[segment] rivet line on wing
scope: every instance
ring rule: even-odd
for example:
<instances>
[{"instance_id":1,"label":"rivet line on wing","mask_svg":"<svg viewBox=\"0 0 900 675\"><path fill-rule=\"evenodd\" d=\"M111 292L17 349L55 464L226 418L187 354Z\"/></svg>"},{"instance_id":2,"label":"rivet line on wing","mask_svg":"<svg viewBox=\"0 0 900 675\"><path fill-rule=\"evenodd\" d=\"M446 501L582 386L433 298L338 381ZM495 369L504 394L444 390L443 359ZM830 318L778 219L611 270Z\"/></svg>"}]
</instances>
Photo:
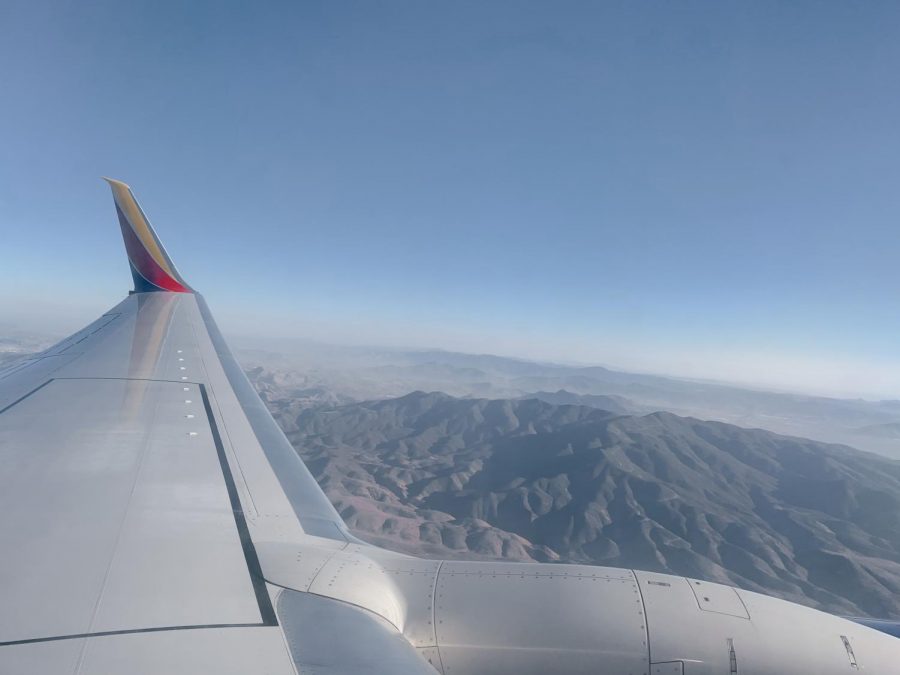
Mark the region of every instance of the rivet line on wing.
<instances>
[{"instance_id":1,"label":"rivet line on wing","mask_svg":"<svg viewBox=\"0 0 900 675\"><path fill-rule=\"evenodd\" d=\"M184 418L188 420L195 420L195 414L191 413L185 413ZM198 431L190 430L187 432L189 437L194 437L198 436ZM192 399L184 399L184 404L189 407L192 403ZM188 386L183 387L183 391L190 393L192 389ZM185 361L184 357L179 356L176 360L180 363ZM183 366L179 366L181 371L185 371L187 367ZM176 353L182 354L184 350L178 349ZM187 376L184 376L180 379L187 380Z\"/></svg>"}]
</instances>

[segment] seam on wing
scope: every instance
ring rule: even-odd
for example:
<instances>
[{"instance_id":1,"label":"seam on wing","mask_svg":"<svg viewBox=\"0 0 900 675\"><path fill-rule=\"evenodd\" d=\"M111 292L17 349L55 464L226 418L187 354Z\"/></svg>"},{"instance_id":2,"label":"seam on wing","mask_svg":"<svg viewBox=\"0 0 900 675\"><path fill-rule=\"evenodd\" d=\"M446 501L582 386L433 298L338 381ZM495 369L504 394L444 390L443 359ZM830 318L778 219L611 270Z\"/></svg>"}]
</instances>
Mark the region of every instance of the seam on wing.
<instances>
[{"instance_id":1,"label":"seam on wing","mask_svg":"<svg viewBox=\"0 0 900 675\"><path fill-rule=\"evenodd\" d=\"M433 635L433 640L435 652L437 656L438 666L441 673L445 673L437 635L437 619L436 610L437 590L439 583L441 571L446 561L442 559L435 574L434 585L432 591L431 616L431 624Z\"/></svg>"},{"instance_id":2,"label":"seam on wing","mask_svg":"<svg viewBox=\"0 0 900 675\"><path fill-rule=\"evenodd\" d=\"M235 623L231 624L206 624L153 627L92 632L86 633L60 635L0 642L0 647L31 644L90 638L147 633L210 629L233 628L256 628L269 627L261 623Z\"/></svg>"},{"instance_id":3,"label":"seam on wing","mask_svg":"<svg viewBox=\"0 0 900 675\"><path fill-rule=\"evenodd\" d=\"M266 584L257 552L252 539L234 479L215 419L205 385L200 383L199 387L208 421L231 505L233 515L253 587L259 607L261 618L265 625L278 625L277 617Z\"/></svg>"},{"instance_id":4,"label":"seam on wing","mask_svg":"<svg viewBox=\"0 0 900 675\"><path fill-rule=\"evenodd\" d=\"M116 560L123 532L129 515L140 476L144 468L151 436L147 432L144 437L138 465L134 473L132 484L127 503L122 513L112 550L103 578L97 598L93 608L88 626L92 629L97 618L104 596L110 573ZM86 640L81 646L75 669L75 673L80 672L88 644ZM157 398L149 428L152 429L157 419L161 401Z\"/></svg>"},{"instance_id":5,"label":"seam on wing","mask_svg":"<svg viewBox=\"0 0 900 675\"><path fill-rule=\"evenodd\" d=\"M26 399L44 387L48 385L53 381L53 377L42 384L33 389L0 410L0 415Z\"/></svg>"},{"instance_id":6,"label":"seam on wing","mask_svg":"<svg viewBox=\"0 0 900 675\"><path fill-rule=\"evenodd\" d=\"M309 583L307 587L307 593L312 587L316 580L323 570L328 564L337 554L339 551L343 551L347 546L345 543L345 546L338 550L335 550L322 564L316 571Z\"/></svg>"},{"instance_id":7,"label":"seam on wing","mask_svg":"<svg viewBox=\"0 0 900 675\"><path fill-rule=\"evenodd\" d=\"M643 612L645 634L645 638L647 646L648 664L652 664L652 658L650 638L649 615L641 586L640 581L633 569L628 569L635 583L640 599Z\"/></svg>"},{"instance_id":8,"label":"seam on wing","mask_svg":"<svg viewBox=\"0 0 900 675\"><path fill-rule=\"evenodd\" d=\"M436 608L437 590L440 578L441 571L446 560L441 560L435 574L433 587L432 589L431 612L433 643L436 648L438 647L437 640L437 629Z\"/></svg>"},{"instance_id":9,"label":"seam on wing","mask_svg":"<svg viewBox=\"0 0 900 675\"><path fill-rule=\"evenodd\" d=\"M228 459L233 460L241 479L243 491L255 516L260 516L260 511L255 501L243 467L237 454L234 450L234 446L225 417L222 412L215 390L211 386L207 388L210 394L211 400L215 402L215 408L212 413L217 413L221 423L221 429L228 442ZM211 384L211 380L204 355L205 350L200 348L200 335L195 324L195 316L192 312L189 322L194 341L198 348L198 354L201 366L206 382Z\"/></svg>"},{"instance_id":10,"label":"seam on wing","mask_svg":"<svg viewBox=\"0 0 900 675\"><path fill-rule=\"evenodd\" d=\"M203 384L202 382L186 380L175 380L148 378L122 377L90 376L64 376L53 378L55 380L110 380L137 381L156 382L178 384L190 384L199 385Z\"/></svg>"}]
</instances>

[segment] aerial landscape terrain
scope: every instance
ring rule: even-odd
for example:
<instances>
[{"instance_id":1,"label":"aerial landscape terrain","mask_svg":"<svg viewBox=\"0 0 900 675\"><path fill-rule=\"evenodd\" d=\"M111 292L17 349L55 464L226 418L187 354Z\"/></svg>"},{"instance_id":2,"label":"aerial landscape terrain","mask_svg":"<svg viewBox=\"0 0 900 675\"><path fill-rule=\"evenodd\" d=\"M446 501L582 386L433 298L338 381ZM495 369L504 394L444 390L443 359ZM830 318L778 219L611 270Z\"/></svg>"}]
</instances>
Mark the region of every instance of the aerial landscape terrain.
<instances>
[{"instance_id":1,"label":"aerial landscape terrain","mask_svg":"<svg viewBox=\"0 0 900 675\"><path fill-rule=\"evenodd\" d=\"M236 352L256 390L353 532L369 542L406 553L442 558L587 563L668 572L736 585L845 615L891 617L900 610L900 403L758 391L723 384L452 352L391 350L302 343L278 350L243 347ZM52 339L8 330L0 343L0 367L47 346Z\"/></svg>"},{"instance_id":2,"label":"aerial landscape terrain","mask_svg":"<svg viewBox=\"0 0 900 675\"><path fill-rule=\"evenodd\" d=\"M900 611L900 465L897 440L863 432L868 428L890 429L900 417L900 402L847 400L758 391L593 368L577 368L444 352L391 352L306 345L303 355L244 350L238 353L261 397L350 527L364 540L403 552L435 557L577 562L663 571L728 583L847 615L896 616Z\"/></svg>"}]
</instances>

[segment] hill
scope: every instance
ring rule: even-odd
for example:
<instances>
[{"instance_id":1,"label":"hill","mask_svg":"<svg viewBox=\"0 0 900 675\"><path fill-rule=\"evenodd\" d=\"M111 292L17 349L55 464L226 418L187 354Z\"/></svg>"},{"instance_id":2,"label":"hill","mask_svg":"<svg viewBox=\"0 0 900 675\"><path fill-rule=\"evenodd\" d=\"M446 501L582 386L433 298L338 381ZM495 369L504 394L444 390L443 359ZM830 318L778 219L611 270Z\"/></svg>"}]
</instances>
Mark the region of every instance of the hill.
<instances>
[{"instance_id":1,"label":"hill","mask_svg":"<svg viewBox=\"0 0 900 675\"><path fill-rule=\"evenodd\" d=\"M268 401L281 425L349 525L363 538L399 550L432 556L578 562L658 570L730 583L841 613L886 616L900 616L900 463L844 447L660 412L633 417L579 405L556 405L534 399L510 400L458 399L444 394L416 392L400 398L335 406L299 407Z\"/></svg>"}]
</instances>

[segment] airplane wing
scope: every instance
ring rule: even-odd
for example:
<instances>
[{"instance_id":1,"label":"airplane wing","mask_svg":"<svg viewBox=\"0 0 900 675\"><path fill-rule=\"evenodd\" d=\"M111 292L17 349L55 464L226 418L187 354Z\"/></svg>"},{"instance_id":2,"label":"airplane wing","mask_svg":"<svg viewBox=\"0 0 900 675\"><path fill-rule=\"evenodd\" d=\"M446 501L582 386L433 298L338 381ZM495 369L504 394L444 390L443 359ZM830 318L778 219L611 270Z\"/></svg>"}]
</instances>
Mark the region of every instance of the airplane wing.
<instances>
[{"instance_id":1,"label":"airplane wing","mask_svg":"<svg viewBox=\"0 0 900 675\"><path fill-rule=\"evenodd\" d=\"M852 668L887 674L900 663L900 640L870 628L780 600L703 581L639 571L589 566L423 560L382 550L354 538L255 393L228 348L204 300L179 273L127 185L109 179L136 290L92 324L45 351L0 372L0 674L193 674L387 673L599 673L645 675L720 673L845 673Z\"/></svg>"}]
</instances>

